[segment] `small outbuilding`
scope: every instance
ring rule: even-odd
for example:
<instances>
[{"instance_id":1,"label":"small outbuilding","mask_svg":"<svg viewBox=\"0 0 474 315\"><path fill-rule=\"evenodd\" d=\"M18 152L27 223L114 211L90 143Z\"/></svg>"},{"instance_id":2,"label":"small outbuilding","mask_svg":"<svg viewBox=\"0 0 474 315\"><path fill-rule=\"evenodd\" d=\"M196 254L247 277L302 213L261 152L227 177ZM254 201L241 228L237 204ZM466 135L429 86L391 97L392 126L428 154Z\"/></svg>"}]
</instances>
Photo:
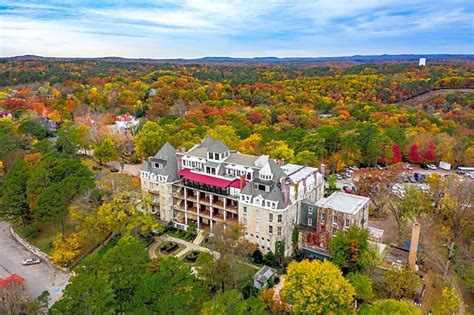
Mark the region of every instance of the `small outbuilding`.
<instances>
[{"instance_id":1,"label":"small outbuilding","mask_svg":"<svg viewBox=\"0 0 474 315\"><path fill-rule=\"evenodd\" d=\"M258 270L256 274L253 277L254 287L260 290L267 288L271 282L272 284L275 279L275 275L276 271L275 269L268 266L263 266L262 268Z\"/></svg>"}]
</instances>

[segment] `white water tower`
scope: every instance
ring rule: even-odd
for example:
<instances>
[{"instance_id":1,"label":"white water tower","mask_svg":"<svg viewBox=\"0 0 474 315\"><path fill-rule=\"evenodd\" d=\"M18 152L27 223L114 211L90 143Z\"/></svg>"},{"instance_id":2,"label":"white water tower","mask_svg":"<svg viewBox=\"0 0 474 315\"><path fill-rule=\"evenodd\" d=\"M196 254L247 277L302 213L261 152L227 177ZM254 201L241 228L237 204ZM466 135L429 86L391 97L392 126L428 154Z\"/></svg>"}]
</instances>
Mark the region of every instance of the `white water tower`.
<instances>
[{"instance_id":1,"label":"white water tower","mask_svg":"<svg viewBox=\"0 0 474 315\"><path fill-rule=\"evenodd\" d=\"M426 66L426 58L420 58L419 61L419 66Z\"/></svg>"}]
</instances>

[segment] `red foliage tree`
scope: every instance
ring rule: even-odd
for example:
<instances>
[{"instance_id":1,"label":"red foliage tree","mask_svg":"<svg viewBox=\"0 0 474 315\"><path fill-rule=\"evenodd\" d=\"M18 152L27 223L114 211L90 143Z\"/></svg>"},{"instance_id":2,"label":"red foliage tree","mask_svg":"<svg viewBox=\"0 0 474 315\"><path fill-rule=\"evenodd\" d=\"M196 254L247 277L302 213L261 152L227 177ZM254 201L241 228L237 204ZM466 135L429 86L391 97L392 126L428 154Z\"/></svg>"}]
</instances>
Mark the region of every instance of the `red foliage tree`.
<instances>
[{"instance_id":1,"label":"red foliage tree","mask_svg":"<svg viewBox=\"0 0 474 315\"><path fill-rule=\"evenodd\" d=\"M426 163L432 163L436 161L436 146L435 144L431 139L428 144L428 145L423 153L423 161Z\"/></svg>"},{"instance_id":2,"label":"red foliage tree","mask_svg":"<svg viewBox=\"0 0 474 315\"><path fill-rule=\"evenodd\" d=\"M410 162L415 164L420 163L421 158L419 153L418 150L418 146L415 144L413 144L410 148L408 156Z\"/></svg>"},{"instance_id":3,"label":"red foliage tree","mask_svg":"<svg viewBox=\"0 0 474 315\"><path fill-rule=\"evenodd\" d=\"M402 156L400 148L397 144L395 144L392 146L393 158L393 162L394 164L399 163L402 161Z\"/></svg>"}]
</instances>

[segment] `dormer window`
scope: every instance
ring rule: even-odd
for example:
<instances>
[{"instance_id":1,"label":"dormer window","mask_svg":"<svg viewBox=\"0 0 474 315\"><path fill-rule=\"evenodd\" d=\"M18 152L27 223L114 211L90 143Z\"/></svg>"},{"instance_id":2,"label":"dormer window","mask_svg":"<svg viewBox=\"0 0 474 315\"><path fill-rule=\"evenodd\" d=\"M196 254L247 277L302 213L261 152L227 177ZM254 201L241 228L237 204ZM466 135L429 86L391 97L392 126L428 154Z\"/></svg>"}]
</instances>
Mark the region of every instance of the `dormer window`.
<instances>
[{"instance_id":1,"label":"dormer window","mask_svg":"<svg viewBox=\"0 0 474 315\"><path fill-rule=\"evenodd\" d=\"M155 168L159 169L163 168L163 164L156 162L155 161L154 166Z\"/></svg>"}]
</instances>

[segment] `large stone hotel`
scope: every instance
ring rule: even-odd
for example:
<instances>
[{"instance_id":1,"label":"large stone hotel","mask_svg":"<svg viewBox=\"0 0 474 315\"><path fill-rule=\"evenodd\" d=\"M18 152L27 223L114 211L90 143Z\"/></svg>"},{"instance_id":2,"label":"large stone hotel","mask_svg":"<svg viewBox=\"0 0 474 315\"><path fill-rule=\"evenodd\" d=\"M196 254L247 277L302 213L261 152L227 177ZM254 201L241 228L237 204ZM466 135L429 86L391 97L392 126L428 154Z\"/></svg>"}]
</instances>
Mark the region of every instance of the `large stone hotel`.
<instances>
[{"instance_id":1,"label":"large stone hotel","mask_svg":"<svg viewBox=\"0 0 474 315\"><path fill-rule=\"evenodd\" d=\"M187 151L177 151L167 142L156 155L148 159L141 171L142 190L149 192L152 199L151 211L163 221L172 222L176 227L184 229L193 224L197 229L207 229L211 232L218 225L238 222L245 227L247 239L258 245L263 252L272 251L290 255L292 251L292 235L294 228L300 224L302 205L315 204L324 198L324 182L322 174L315 168L276 161L264 155L258 156L244 154L231 150L222 142L209 137ZM328 250L321 245L321 251ZM364 220L368 214L363 214Z\"/></svg>"}]
</instances>

